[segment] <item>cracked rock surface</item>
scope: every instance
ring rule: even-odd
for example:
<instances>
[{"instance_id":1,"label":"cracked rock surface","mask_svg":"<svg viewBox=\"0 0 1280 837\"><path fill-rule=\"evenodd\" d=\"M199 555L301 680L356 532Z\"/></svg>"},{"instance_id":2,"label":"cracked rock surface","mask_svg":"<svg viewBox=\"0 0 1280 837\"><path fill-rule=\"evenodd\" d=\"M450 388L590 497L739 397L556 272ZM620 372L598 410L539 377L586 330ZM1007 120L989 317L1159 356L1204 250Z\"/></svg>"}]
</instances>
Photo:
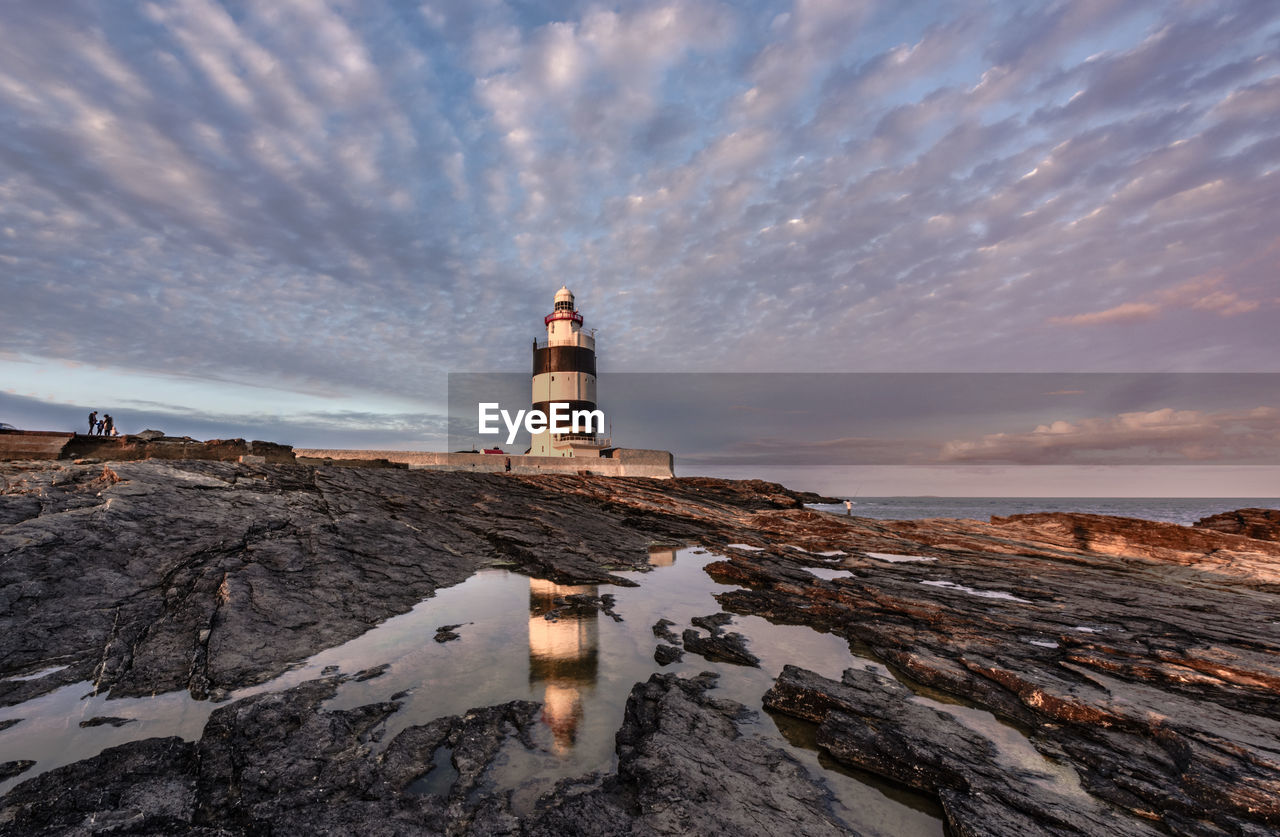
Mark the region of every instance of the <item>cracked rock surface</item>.
<instances>
[{"instance_id":1,"label":"cracked rock surface","mask_svg":"<svg viewBox=\"0 0 1280 837\"><path fill-rule=\"evenodd\" d=\"M524 747L540 706L523 700L479 709L405 729L380 749L380 726L400 705L389 701L346 710L322 710L321 702L334 694L341 678L333 677L308 682L286 691L243 699L214 711L197 743L172 737L147 739L113 747L92 758L48 772L18 786L0 801L0 835L91 833L242 835L390 834L465 834L477 829L498 833L515 825L503 795L490 792L486 776L500 748L509 741ZM414 783L437 770L450 774L436 793L415 792ZM434 760L443 747L449 753L447 766Z\"/></svg>"},{"instance_id":2,"label":"cracked rock surface","mask_svg":"<svg viewBox=\"0 0 1280 837\"><path fill-rule=\"evenodd\" d=\"M708 565L712 577L740 588L716 595L724 610L832 632L847 639L853 652L882 662L915 688L937 690L1027 730L1036 751L1069 767L1089 796L1127 814L1132 831L1145 821L1179 835L1272 834L1280 823L1280 543L1231 533L1098 515L1051 514L972 520L878 521L815 516L805 528L806 512L761 512L757 536L769 549ZM902 713L873 720L866 704L827 725L819 743L831 755L904 782L879 751L896 746L905 759L939 745L921 731L922 717ZM1014 822L1019 815L1007 796L962 789L969 822ZM979 783L978 759L946 762L963 783ZM843 576L817 578L808 567L841 568ZM846 552L842 558L820 558L816 551ZM958 833L1014 833L994 827ZM1092 833L1064 825L1056 833ZM950 810L961 810L953 786ZM867 738L867 725L883 735Z\"/></svg>"},{"instance_id":3,"label":"cracked rock surface","mask_svg":"<svg viewBox=\"0 0 1280 837\"><path fill-rule=\"evenodd\" d=\"M243 699L214 711L196 743L170 737L131 742L25 782L0 800L0 835L91 833L244 835L471 834L526 836L652 834L834 835L851 833L830 811L830 795L794 758L775 747L740 733L735 722L750 713L743 705L707 696L715 674L689 679L657 674L632 690L617 738L618 771L564 782L522 818L512 813L510 790L496 787L491 776L504 746L535 748L530 731L541 707L523 700L478 709L407 728L381 747L381 727L399 705L390 701L344 710L324 710L322 702L334 694L341 678L323 678L281 692Z\"/></svg>"},{"instance_id":4,"label":"cracked rock surface","mask_svg":"<svg viewBox=\"0 0 1280 837\"><path fill-rule=\"evenodd\" d=\"M988 738L972 730L944 711L912 701L912 694L894 678L871 670L848 669L840 682L788 665L765 697L764 704L771 709L818 723L817 743L841 761L939 796L951 830L957 834L1075 835L1103 834L1154 837L1162 832L1140 820L1127 817L1070 783L1055 781L1053 775L1031 770L1024 765L1004 763Z\"/></svg>"},{"instance_id":5,"label":"cracked rock surface","mask_svg":"<svg viewBox=\"0 0 1280 837\"><path fill-rule=\"evenodd\" d=\"M795 758L762 740L742 735L735 724L753 713L741 704L707 695L716 675L707 673L687 680L672 674L655 674L632 689L617 737L618 769L598 782L570 779L542 800L525 833L537 835L689 835L693 834L832 835L855 833L833 813L830 792L813 780Z\"/></svg>"},{"instance_id":6,"label":"cracked rock surface","mask_svg":"<svg viewBox=\"0 0 1280 837\"><path fill-rule=\"evenodd\" d=\"M839 682L796 671L777 680L771 707L819 724L818 745L836 759L936 794L958 834L1017 833L1028 816L1051 833L1271 834L1280 828L1280 548L1270 510L1242 510L1189 527L1097 515L1041 514L977 520L884 521L823 514L802 507L819 499L759 481L632 479L152 461L79 466L49 463L0 465L0 706L87 679L117 697L187 689L196 698L218 698L351 638L486 566L505 566L564 584L635 584L613 573L645 567L650 543L690 543L729 556L706 567L715 580L736 588L716 595L721 610L836 634L857 654L885 664L895 681L855 671ZM160 738L135 742L26 781L0 800L4 833L82 833L84 821L122 833L260 833L353 833L445 833L448 816L483 834L821 833L840 828L822 795L784 755L737 733L740 708L716 701L706 684L656 675L631 693L613 774L567 780L522 818L481 778L502 747L524 747L524 706L504 705L410 729L384 746L379 733L396 700L336 713L320 709L327 682L236 702L215 711L199 743ZM1011 770L1003 752L919 707L907 689L983 709L1027 734L1024 743L1074 776L1078 793L1042 797L1039 781ZM665 619L652 631L673 658L690 637ZM723 638L723 614L698 621L693 643ZM430 775L444 759L458 776L436 790ZM565 606L603 607L601 596ZM766 824L755 830L739 810Z\"/></svg>"},{"instance_id":7,"label":"cracked rock surface","mask_svg":"<svg viewBox=\"0 0 1280 837\"><path fill-rule=\"evenodd\" d=\"M196 698L220 698L235 688L266 681L297 661L359 635L388 617L407 611L438 588L459 583L482 567L502 564L561 583L634 584L610 571L647 567L646 550L664 516L572 490L583 478L550 481L499 475L400 470L148 461L79 466L44 463L0 465L0 679L60 664L66 669L35 680L0 680L0 705L13 704L65 684L88 680L119 698L186 689ZM754 504L799 504L796 496L779 492L768 499L749 489L718 490L701 503L709 510L725 507L722 498ZM689 535L701 527L673 512L665 526ZM617 487L653 482L623 479ZM661 496L644 485L641 497Z\"/></svg>"}]
</instances>

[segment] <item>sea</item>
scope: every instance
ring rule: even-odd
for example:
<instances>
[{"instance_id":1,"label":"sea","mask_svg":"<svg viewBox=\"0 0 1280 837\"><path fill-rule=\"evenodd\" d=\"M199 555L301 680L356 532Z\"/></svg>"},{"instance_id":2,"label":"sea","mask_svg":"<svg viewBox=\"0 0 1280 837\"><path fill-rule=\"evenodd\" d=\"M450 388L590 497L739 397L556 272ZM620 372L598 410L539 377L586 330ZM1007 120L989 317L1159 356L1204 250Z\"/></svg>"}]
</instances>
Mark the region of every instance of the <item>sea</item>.
<instances>
[{"instance_id":1,"label":"sea","mask_svg":"<svg viewBox=\"0 0 1280 837\"><path fill-rule=\"evenodd\" d=\"M1204 517L1241 508L1261 508L1280 509L1280 498L1098 498L954 497L911 496L907 497L854 497L852 513L857 516L881 519L964 518L986 521L992 516L1047 512L1072 512L1130 517L1188 525ZM812 504L810 508L844 514L844 504Z\"/></svg>"}]
</instances>

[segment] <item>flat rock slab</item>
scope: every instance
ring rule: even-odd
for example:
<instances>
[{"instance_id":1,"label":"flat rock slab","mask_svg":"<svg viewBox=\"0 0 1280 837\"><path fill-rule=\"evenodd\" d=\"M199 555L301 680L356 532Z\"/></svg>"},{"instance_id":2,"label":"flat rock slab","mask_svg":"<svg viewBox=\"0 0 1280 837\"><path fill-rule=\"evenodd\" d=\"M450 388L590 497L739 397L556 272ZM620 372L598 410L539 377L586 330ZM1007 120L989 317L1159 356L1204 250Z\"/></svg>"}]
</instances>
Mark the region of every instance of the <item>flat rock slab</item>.
<instances>
[{"instance_id":1,"label":"flat rock slab","mask_svg":"<svg viewBox=\"0 0 1280 837\"><path fill-rule=\"evenodd\" d=\"M0 763L0 781L8 779L20 775L36 764L36 762L31 760L14 760Z\"/></svg>"},{"instance_id":2,"label":"flat rock slab","mask_svg":"<svg viewBox=\"0 0 1280 837\"><path fill-rule=\"evenodd\" d=\"M946 711L914 702L912 693L893 678L873 670L849 669L839 682L787 665L763 700L767 708L818 723L817 740L821 747L840 761L939 796L952 832L963 835L1156 835L1162 833L1145 822L1123 815L1071 783L1002 759L993 741L964 725Z\"/></svg>"},{"instance_id":3,"label":"flat rock slab","mask_svg":"<svg viewBox=\"0 0 1280 837\"><path fill-rule=\"evenodd\" d=\"M107 725L114 727L120 727L136 721L137 719L107 716L99 716L79 722L80 728L88 728Z\"/></svg>"},{"instance_id":4,"label":"flat rock slab","mask_svg":"<svg viewBox=\"0 0 1280 837\"><path fill-rule=\"evenodd\" d=\"M1022 515L983 523L965 520L873 521L781 511L758 514L757 536L771 543L844 551L842 577L820 579L805 568L818 564L807 555L772 549L708 565L714 579L740 588L716 596L726 610L835 633L847 639L853 652L884 662L914 686L939 690L1030 731L1036 750L1069 766L1087 793L1142 822L1150 820L1177 834L1266 833L1280 828L1280 591L1280 548L1270 541L1210 530L1092 515ZM935 559L891 562L871 554ZM824 540L803 536L807 522Z\"/></svg>"},{"instance_id":5,"label":"flat rock slab","mask_svg":"<svg viewBox=\"0 0 1280 837\"><path fill-rule=\"evenodd\" d=\"M344 710L322 710L319 705L334 694L341 678L324 678L279 693L254 696L214 711L197 743L174 738L148 739L111 748L92 758L48 772L18 785L0 800L0 835L64 834L125 832L132 834L415 834L510 833L517 821L506 809L505 796L493 793L487 776L501 747L508 741L530 746L529 729L536 723L539 705L523 701L478 709L403 730L383 748L376 747L384 721L399 708L393 701ZM447 769L450 780L435 795L411 792L413 784L436 769ZM432 756L443 747L451 753L449 766L435 765Z\"/></svg>"},{"instance_id":6,"label":"flat rock slab","mask_svg":"<svg viewBox=\"0 0 1280 837\"><path fill-rule=\"evenodd\" d=\"M685 650L699 655L710 661L723 662L752 667L759 667L759 658L748 650L746 637L737 632L721 633L705 637L692 629L685 629L682 635L682 642Z\"/></svg>"},{"instance_id":7,"label":"flat rock slab","mask_svg":"<svg viewBox=\"0 0 1280 837\"><path fill-rule=\"evenodd\" d=\"M0 800L0 835L107 833L240 835L391 834L622 835L732 834L765 837L783 834L822 837L853 833L831 813L831 794L787 753L738 731L737 722L751 714L743 705L707 696L715 674L689 679L659 674L633 688L617 738L618 772L563 782L522 819L511 813L507 790L494 786L493 771L505 746L535 748L532 732L541 707L523 700L474 710L405 729L381 747L381 729L399 705L392 701L343 710L322 709L343 678L312 680L284 692L250 697L214 711L198 742L162 737L129 743L21 783Z\"/></svg>"},{"instance_id":8,"label":"flat rock slab","mask_svg":"<svg viewBox=\"0 0 1280 837\"><path fill-rule=\"evenodd\" d=\"M457 633L457 629L463 627L466 623L455 624L440 626L437 628L433 638L438 643L444 643L459 639L461 638L461 634Z\"/></svg>"},{"instance_id":9,"label":"flat rock slab","mask_svg":"<svg viewBox=\"0 0 1280 837\"><path fill-rule=\"evenodd\" d=\"M676 646L660 643L656 645L654 653L654 660L660 665L664 666L681 661L684 655L683 649Z\"/></svg>"},{"instance_id":10,"label":"flat rock slab","mask_svg":"<svg viewBox=\"0 0 1280 837\"><path fill-rule=\"evenodd\" d=\"M671 629L676 623L666 618L660 618L652 627L652 631L655 637L662 639L671 644L679 644L681 640Z\"/></svg>"},{"instance_id":11,"label":"flat rock slab","mask_svg":"<svg viewBox=\"0 0 1280 837\"><path fill-rule=\"evenodd\" d=\"M1280 825L1280 543L1270 539L1272 516L1252 510L1192 527L1094 515L1046 514L974 520L880 521L818 513L802 506L819 499L759 481L508 476L402 470L155 461L105 465L0 464L0 704L8 705L84 680L119 697L183 690L209 699L270 678L318 651L340 644L484 567L500 565L565 584L635 584L614 571L645 569L649 543L691 543L732 556L707 568L715 579L738 588L717 596L722 610L835 633L911 682L963 699L1029 731L1036 749L1070 767L1090 797L1173 833L1270 834ZM156 812L175 810L178 788L157 783L148 793ZM964 802L952 785L937 784L959 823ZM399 817L375 794L367 813ZM826 741L858 740L831 721ZM502 834L501 805L483 827ZM843 570L839 578L817 578L814 568ZM601 817L618 811L597 795Z\"/></svg>"},{"instance_id":12,"label":"flat rock slab","mask_svg":"<svg viewBox=\"0 0 1280 837\"><path fill-rule=\"evenodd\" d=\"M142 696L185 688L198 698L223 696L234 689L268 680L299 660L353 638L389 617L407 611L438 588L462 582L477 570L498 563L564 584L635 584L611 571L647 569L648 527L633 526L633 512L577 488L586 478L510 478L498 475L372 469L145 461L98 466L3 464L0 498L0 705L12 704L67 684L87 680L116 696ZM67 668L35 680L4 679L46 666L52 659ZM640 487L641 503L648 504L652 480L616 479L611 485ZM689 533L696 527L673 517L654 526ZM611 613L611 596L584 604ZM737 496L760 503L750 491ZM703 501L709 511L723 500Z\"/></svg>"},{"instance_id":13,"label":"flat rock slab","mask_svg":"<svg viewBox=\"0 0 1280 837\"><path fill-rule=\"evenodd\" d=\"M717 676L710 673L687 679L671 674L656 674L633 688L627 703L623 724L617 734L618 770L597 782L565 782L551 798L544 798L522 833L542 837L565 835L713 835L847 835L855 832L832 812L831 792L814 780L794 757L761 740L740 734L736 723L755 714L737 702L714 698L706 692Z\"/></svg>"},{"instance_id":14,"label":"flat rock slab","mask_svg":"<svg viewBox=\"0 0 1280 837\"><path fill-rule=\"evenodd\" d=\"M1243 536L1254 539L1280 542L1280 510L1274 509L1246 508L1209 516L1196 521L1194 527Z\"/></svg>"}]
</instances>

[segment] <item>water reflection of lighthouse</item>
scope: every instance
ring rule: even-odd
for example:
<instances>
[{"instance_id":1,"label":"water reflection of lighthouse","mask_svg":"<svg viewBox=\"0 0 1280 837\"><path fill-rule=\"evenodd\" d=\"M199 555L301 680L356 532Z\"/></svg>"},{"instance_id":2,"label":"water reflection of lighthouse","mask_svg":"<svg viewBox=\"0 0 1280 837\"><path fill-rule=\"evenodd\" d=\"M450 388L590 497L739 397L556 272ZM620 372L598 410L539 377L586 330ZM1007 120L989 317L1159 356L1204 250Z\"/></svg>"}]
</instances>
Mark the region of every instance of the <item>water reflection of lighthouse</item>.
<instances>
[{"instance_id":1,"label":"water reflection of lighthouse","mask_svg":"<svg viewBox=\"0 0 1280 837\"><path fill-rule=\"evenodd\" d=\"M530 579L529 618L529 674L531 687L545 683L543 719L552 731L556 752L567 753L574 745L583 713L583 695L594 689L598 671L599 634L596 608L588 606L562 606L555 619L547 619L545 614L557 608L556 599L579 593L596 596L596 585L571 586L559 585L540 579Z\"/></svg>"}]
</instances>

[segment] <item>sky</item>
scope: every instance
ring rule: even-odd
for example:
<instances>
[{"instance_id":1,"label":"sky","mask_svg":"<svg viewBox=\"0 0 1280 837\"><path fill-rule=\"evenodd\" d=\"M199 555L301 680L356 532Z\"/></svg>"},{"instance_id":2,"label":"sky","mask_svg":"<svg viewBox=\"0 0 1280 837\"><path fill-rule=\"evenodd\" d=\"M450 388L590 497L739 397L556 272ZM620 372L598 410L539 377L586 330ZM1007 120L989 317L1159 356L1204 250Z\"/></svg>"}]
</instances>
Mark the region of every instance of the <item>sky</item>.
<instances>
[{"instance_id":1,"label":"sky","mask_svg":"<svg viewBox=\"0 0 1280 837\"><path fill-rule=\"evenodd\" d=\"M601 403L607 407L608 373L1276 373L1280 368L1280 4L1269 1L861 2L374 2L370 0L180 1L169 3L13 3L0 5L0 421L28 428L78 428L89 408L110 411L126 433L152 427L200 438L242 436L316 447L444 449L449 373L524 371L556 289L567 283L600 343ZM1182 454L1225 487L1280 484L1266 468L1232 484L1239 460L1196 454L1188 425L1275 442L1275 388L1225 408L1203 391L1131 408L1101 403L1089 414L1048 399L1039 414L1009 413L956 435L949 462L1066 434L1095 447L1104 434ZM1194 493L1207 482L1159 476L1144 488ZM803 430L820 450L850 436L824 425ZM713 450L683 451L674 425L669 448L702 456L707 470L733 465Z\"/></svg>"}]
</instances>

